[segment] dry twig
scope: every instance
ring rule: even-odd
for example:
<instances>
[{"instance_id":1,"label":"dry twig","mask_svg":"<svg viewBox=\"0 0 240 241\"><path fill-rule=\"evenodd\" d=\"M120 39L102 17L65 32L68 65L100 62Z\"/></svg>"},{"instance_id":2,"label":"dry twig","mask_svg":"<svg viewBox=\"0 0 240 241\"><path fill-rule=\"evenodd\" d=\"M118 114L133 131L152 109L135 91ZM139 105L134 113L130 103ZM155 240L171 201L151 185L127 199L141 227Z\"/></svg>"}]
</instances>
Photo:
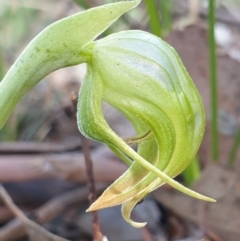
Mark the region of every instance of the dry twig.
<instances>
[{"instance_id":1,"label":"dry twig","mask_svg":"<svg viewBox=\"0 0 240 241\"><path fill-rule=\"evenodd\" d=\"M29 236L32 241L67 241L66 239L59 237L49 232L42 227L30 220L26 217L23 213L13 202L11 198L6 191L2 185L0 185L0 195L3 200L9 209L20 219L24 226Z\"/></svg>"},{"instance_id":2,"label":"dry twig","mask_svg":"<svg viewBox=\"0 0 240 241\"><path fill-rule=\"evenodd\" d=\"M74 139L64 143L56 143L48 142L50 143L26 142L20 142L0 143L0 154L12 154L10 155L17 154L31 154L46 153L65 152L79 150L81 146L80 140L78 139Z\"/></svg>"},{"instance_id":3,"label":"dry twig","mask_svg":"<svg viewBox=\"0 0 240 241\"><path fill-rule=\"evenodd\" d=\"M42 206L31 213L35 219L38 224L44 224L50 221L61 214L66 208L73 206L78 205L85 201L87 196L88 192L87 188L83 187L65 193L58 196L49 201ZM0 230L0 241L11 241L17 238L24 236L26 233L26 231L23 224L19 218L15 218L15 219L11 221ZM98 184L96 187L98 193L102 192L107 186L103 184Z\"/></svg>"},{"instance_id":4,"label":"dry twig","mask_svg":"<svg viewBox=\"0 0 240 241\"><path fill-rule=\"evenodd\" d=\"M28 155L0 155L0 183L11 182L18 182L42 179L51 178L55 178L67 180L69 181L86 182L87 178L84 159L83 155L79 153L64 153L60 154L50 154ZM93 150L94 164L94 171L96 180L102 182L106 182L110 183L117 179L127 168L127 166L121 162L114 161L115 157L109 152L106 147L100 147Z\"/></svg>"},{"instance_id":5,"label":"dry twig","mask_svg":"<svg viewBox=\"0 0 240 241\"><path fill-rule=\"evenodd\" d=\"M86 169L88 179L89 193L89 200L91 204L96 200L97 196L95 185L94 175L93 168L93 163L91 159L90 152L89 144L87 139L80 133L82 144L82 149L84 154ZM97 241L103 241L104 238L101 232L100 227L97 210L92 212L93 216L93 232L94 240ZM77 97L76 93L72 93L71 95L71 99L76 112L77 110Z\"/></svg>"},{"instance_id":6,"label":"dry twig","mask_svg":"<svg viewBox=\"0 0 240 241\"><path fill-rule=\"evenodd\" d=\"M83 152L84 152L86 168L88 177L89 195L89 200L91 204L96 200L97 196L95 185L95 183L93 171L93 164L90 156L90 152L89 148L88 141L82 134L80 134L81 136ZM100 230L100 226L98 216L97 210L92 212L93 216L93 228L94 240L98 241L102 241L103 240L103 236Z\"/></svg>"}]
</instances>

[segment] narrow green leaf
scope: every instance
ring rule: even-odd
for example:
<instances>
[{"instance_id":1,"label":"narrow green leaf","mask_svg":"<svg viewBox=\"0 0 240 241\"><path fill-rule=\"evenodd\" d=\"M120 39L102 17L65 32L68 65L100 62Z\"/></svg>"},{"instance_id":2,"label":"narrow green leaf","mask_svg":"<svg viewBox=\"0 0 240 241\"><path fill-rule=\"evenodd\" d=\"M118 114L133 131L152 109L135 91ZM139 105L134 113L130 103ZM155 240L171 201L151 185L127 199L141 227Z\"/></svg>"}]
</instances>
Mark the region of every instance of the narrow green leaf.
<instances>
[{"instance_id":1,"label":"narrow green leaf","mask_svg":"<svg viewBox=\"0 0 240 241\"><path fill-rule=\"evenodd\" d=\"M233 165L235 163L238 149L240 144L240 129L239 129L235 137L234 142L232 148L230 152L229 161L228 160L229 165Z\"/></svg>"},{"instance_id":2,"label":"narrow green leaf","mask_svg":"<svg viewBox=\"0 0 240 241\"><path fill-rule=\"evenodd\" d=\"M196 155L189 165L182 173L182 175L187 186L190 187L195 181L199 179L201 172L201 171L198 159Z\"/></svg>"},{"instance_id":3,"label":"narrow green leaf","mask_svg":"<svg viewBox=\"0 0 240 241\"><path fill-rule=\"evenodd\" d=\"M151 32L157 36L161 37L162 33L161 31L160 20L158 14L158 9L155 0L145 0L145 3L147 7L149 19L150 29L151 27Z\"/></svg>"},{"instance_id":4,"label":"narrow green leaf","mask_svg":"<svg viewBox=\"0 0 240 241\"><path fill-rule=\"evenodd\" d=\"M4 69L4 63L3 58L2 47L0 44L0 83L5 73L3 72L5 72Z\"/></svg>"},{"instance_id":5,"label":"narrow green leaf","mask_svg":"<svg viewBox=\"0 0 240 241\"><path fill-rule=\"evenodd\" d=\"M75 3L81 7L85 9L89 9L90 7L86 0L74 0Z\"/></svg>"},{"instance_id":6,"label":"narrow green leaf","mask_svg":"<svg viewBox=\"0 0 240 241\"><path fill-rule=\"evenodd\" d=\"M211 102L211 124L212 122L211 129L211 142L212 156L213 160L217 160L218 158L218 94L217 87L218 89L217 82L217 62L216 47L214 31L215 23L215 0L209 0L208 24L209 26L209 43L208 48L209 46L209 68L210 76L209 74L210 80Z\"/></svg>"},{"instance_id":7,"label":"narrow green leaf","mask_svg":"<svg viewBox=\"0 0 240 241\"><path fill-rule=\"evenodd\" d=\"M170 0L160 0L161 7L162 19L162 25L164 28L164 34L169 33L169 30L170 32L172 26L171 19L171 6L172 4Z\"/></svg>"}]
</instances>

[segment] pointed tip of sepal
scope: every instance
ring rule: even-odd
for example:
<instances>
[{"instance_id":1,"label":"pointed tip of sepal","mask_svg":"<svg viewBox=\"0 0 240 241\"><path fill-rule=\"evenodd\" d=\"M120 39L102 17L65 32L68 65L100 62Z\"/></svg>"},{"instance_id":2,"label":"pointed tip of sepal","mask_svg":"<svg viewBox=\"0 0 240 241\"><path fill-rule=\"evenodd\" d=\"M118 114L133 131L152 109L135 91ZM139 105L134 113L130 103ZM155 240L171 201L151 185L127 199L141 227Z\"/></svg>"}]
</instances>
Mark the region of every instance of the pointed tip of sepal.
<instances>
[{"instance_id":1,"label":"pointed tip of sepal","mask_svg":"<svg viewBox=\"0 0 240 241\"><path fill-rule=\"evenodd\" d=\"M95 210L90 210L90 208L89 208L85 211L88 212L94 211Z\"/></svg>"},{"instance_id":2,"label":"pointed tip of sepal","mask_svg":"<svg viewBox=\"0 0 240 241\"><path fill-rule=\"evenodd\" d=\"M96 207L93 205L94 203L91 205L90 206L86 211L86 212L90 212L95 211L101 208Z\"/></svg>"},{"instance_id":3,"label":"pointed tip of sepal","mask_svg":"<svg viewBox=\"0 0 240 241\"><path fill-rule=\"evenodd\" d=\"M122 204L122 202L121 201L117 201L117 197L115 196L114 196L111 198L105 198L105 196L103 195L99 197L96 201L92 203L88 209L87 208L86 212L90 212L102 209L111 207L116 206Z\"/></svg>"},{"instance_id":4,"label":"pointed tip of sepal","mask_svg":"<svg viewBox=\"0 0 240 241\"><path fill-rule=\"evenodd\" d=\"M217 202L215 199L205 196L204 195L204 199L202 199L202 200L214 203Z\"/></svg>"},{"instance_id":5,"label":"pointed tip of sepal","mask_svg":"<svg viewBox=\"0 0 240 241\"><path fill-rule=\"evenodd\" d=\"M107 208L110 207L118 205L114 203L113 205L111 202L111 200L104 200L104 197L103 199L101 195L96 201L92 203L88 209L87 208L86 212L90 212L95 211L101 209Z\"/></svg>"}]
</instances>

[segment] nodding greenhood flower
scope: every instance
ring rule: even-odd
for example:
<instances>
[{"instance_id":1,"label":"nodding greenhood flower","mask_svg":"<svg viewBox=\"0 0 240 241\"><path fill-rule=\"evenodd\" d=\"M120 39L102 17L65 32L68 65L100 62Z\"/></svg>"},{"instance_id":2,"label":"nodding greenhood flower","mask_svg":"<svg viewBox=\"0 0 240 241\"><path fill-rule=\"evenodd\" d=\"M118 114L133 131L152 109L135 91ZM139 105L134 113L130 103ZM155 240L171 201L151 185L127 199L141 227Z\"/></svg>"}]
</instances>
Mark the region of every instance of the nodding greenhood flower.
<instances>
[{"instance_id":1,"label":"nodding greenhood flower","mask_svg":"<svg viewBox=\"0 0 240 241\"><path fill-rule=\"evenodd\" d=\"M85 62L87 63L87 72L80 90L77 114L79 130L87 137L104 143L124 161L131 167L107 189L98 200L93 203L87 211L91 211L122 204L122 214L126 221L136 227L143 227L146 223L134 223L129 217L134 206L149 193L165 183L193 197L204 200L214 202L214 200L188 189L172 179L186 168L197 152L203 136L205 120L202 102L198 92L175 50L161 39L146 32L134 30L117 33L97 41L92 41L97 37L121 15L139 4L139 0L119 2L92 9L62 20L48 27L33 40L14 64L0 84L0 128L2 127L14 107L21 98L33 86L50 73L57 69ZM116 134L109 126L102 113L102 101L106 101L125 115L133 125L137 133L136 137L123 139ZM130 146L134 144L138 144L137 152Z\"/></svg>"}]
</instances>

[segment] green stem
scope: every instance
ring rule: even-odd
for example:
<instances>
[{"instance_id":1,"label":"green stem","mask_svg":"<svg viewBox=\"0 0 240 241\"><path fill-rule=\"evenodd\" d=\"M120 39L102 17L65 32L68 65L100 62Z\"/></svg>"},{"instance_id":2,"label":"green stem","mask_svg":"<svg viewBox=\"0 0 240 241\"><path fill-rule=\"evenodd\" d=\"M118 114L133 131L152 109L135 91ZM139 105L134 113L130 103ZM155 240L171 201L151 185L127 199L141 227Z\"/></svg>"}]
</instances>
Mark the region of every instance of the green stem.
<instances>
[{"instance_id":1,"label":"green stem","mask_svg":"<svg viewBox=\"0 0 240 241\"><path fill-rule=\"evenodd\" d=\"M158 15L157 6L155 2L155 0L145 0L145 4L147 7L149 18L149 22L151 30L151 32L157 36L161 37L162 35L161 29L160 22Z\"/></svg>"},{"instance_id":2,"label":"green stem","mask_svg":"<svg viewBox=\"0 0 240 241\"><path fill-rule=\"evenodd\" d=\"M212 155L212 159L217 161L218 157L218 111L217 82L217 63L216 50L216 46L214 34L215 18L215 0L209 0L209 11L208 15L209 27L209 66L210 76L211 98L211 116L212 120L211 135L212 140L211 141Z\"/></svg>"},{"instance_id":3,"label":"green stem","mask_svg":"<svg viewBox=\"0 0 240 241\"><path fill-rule=\"evenodd\" d=\"M168 0L162 0L160 1L161 5L162 18L164 25L164 29L167 34L171 29L172 24L171 23L171 2Z\"/></svg>"},{"instance_id":4,"label":"green stem","mask_svg":"<svg viewBox=\"0 0 240 241\"><path fill-rule=\"evenodd\" d=\"M240 144L240 129L239 129L236 135L233 146L230 153L229 160L229 165L233 165L236 159L237 151Z\"/></svg>"},{"instance_id":5,"label":"green stem","mask_svg":"<svg viewBox=\"0 0 240 241\"><path fill-rule=\"evenodd\" d=\"M89 9L90 7L86 0L74 0L75 3L81 7L85 9Z\"/></svg>"},{"instance_id":6,"label":"green stem","mask_svg":"<svg viewBox=\"0 0 240 241\"><path fill-rule=\"evenodd\" d=\"M197 157L196 155L190 164L182 173L184 180L187 186L190 186L200 177L201 171L198 158Z\"/></svg>"},{"instance_id":7,"label":"green stem","mask_svg":"<svg viewBox=\"0 0 240 241\"><path fill-rule=\"evenodd\" d=\"M4 63L3 59L2 48L0 44L0 83L3 78L4 76Z\"/></svg>"}]
</instances>

